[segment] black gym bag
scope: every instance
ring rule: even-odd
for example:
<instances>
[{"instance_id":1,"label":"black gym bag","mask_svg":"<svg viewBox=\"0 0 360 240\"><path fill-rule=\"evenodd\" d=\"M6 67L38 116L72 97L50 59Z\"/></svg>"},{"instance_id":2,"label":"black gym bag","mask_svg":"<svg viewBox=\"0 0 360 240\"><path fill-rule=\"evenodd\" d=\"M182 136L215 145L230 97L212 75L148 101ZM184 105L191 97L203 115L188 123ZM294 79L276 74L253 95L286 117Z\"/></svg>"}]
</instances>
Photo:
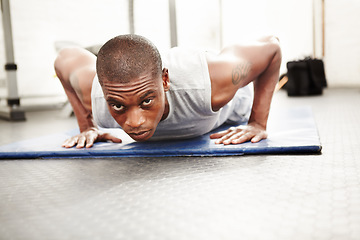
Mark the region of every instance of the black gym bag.
<instances>
[{"instance_id":1,"label":"black gym bag","mask_svg":"<svg viewBox=\"0 0 360 240\"><path fill-rule=\"evenodd\" d=\"M321 95L323 92L323 88L327 87L327 84L325 74L324 65L323 61L319 59L305 58L306 59L295 61L291 61L287 63L287 74L288 80L284 87L287 90L288 96L298 96Z\"/></svg>"}]
</instances>

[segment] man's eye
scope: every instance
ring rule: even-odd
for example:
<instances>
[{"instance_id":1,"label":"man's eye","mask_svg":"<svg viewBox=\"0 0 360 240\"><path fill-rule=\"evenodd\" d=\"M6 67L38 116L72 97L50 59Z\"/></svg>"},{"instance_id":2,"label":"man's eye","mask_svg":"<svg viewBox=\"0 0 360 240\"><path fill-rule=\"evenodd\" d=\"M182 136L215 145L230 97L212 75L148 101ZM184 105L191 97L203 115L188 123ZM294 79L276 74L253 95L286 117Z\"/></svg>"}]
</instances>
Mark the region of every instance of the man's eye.
<instances>
[{"instance_id":1,"label":"man's eye","mask_svg":"<svg viewBox=\"0 0 360 240\"><path fill-rule=\"evenodd\" d=\"M112 104L112 108L116 111L122 111L124 108L124 106L120 104Z\"/></svg>"},{"instance_id":2,"label":"man's eye","mask_svg":"<svg viewBox=\"0 0 360 240\"><path fill-rule=\"evenodd\" d=\"M151 104L153 101L153 99L147 99L143 101L142 104L143 106L147 106L151 105Z\"/></svg>"}]
</instances>

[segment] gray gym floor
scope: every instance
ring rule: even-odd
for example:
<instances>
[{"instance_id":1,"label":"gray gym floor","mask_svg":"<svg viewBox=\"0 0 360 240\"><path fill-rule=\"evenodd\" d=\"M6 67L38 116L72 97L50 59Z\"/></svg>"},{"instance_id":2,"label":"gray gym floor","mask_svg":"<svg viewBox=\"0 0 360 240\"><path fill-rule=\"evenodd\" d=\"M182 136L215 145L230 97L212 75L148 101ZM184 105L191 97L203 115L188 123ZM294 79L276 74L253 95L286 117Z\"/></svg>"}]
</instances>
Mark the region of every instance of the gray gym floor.
<instances>
[{"instance_id":1,"label":"gray gym floor","mask_svg":"<svg viewBox=\"0 0 360 240\"><path fill-rule=\"evenodd\" d=\"M360 128L360 89L328 89L319 97L288 98L283 90L276 94L273 103L273 108L306 105L312 106L323 146L322 155L259 155L232 157L127 158L97 159L11 160L0 160L0 239L276 239L360 239L360 146L359 142ZM40 112L28 112L28 122L16 123L0 121L0 144L26 139L70 129L76 126L76 119L59 117L59 110Z\"/></svg>"}]
</instances>

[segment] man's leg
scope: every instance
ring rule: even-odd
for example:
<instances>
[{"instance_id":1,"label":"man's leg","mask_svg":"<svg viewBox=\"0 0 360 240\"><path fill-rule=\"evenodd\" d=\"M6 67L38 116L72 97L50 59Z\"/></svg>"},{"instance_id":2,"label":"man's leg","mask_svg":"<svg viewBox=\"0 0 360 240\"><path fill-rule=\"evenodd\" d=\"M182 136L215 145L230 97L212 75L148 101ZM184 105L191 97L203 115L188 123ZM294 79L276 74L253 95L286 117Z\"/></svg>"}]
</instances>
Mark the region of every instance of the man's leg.
<instances>
[{"instance_id":1,"label":"man's leg","mask_svg":"<svg viewBox=\"0 0 360 240\"><path fill-rule=\"evenodd\" d=\"M96 73L96 57L86 50L79 48L65 48L60 51L54 65L56 73L62 84L67 95L68 99L72 106L75 114L77 118L80 130L82 132L89 128L94 127L91 108L91 92L92 82Z\"/></svg>"}]
</instances>

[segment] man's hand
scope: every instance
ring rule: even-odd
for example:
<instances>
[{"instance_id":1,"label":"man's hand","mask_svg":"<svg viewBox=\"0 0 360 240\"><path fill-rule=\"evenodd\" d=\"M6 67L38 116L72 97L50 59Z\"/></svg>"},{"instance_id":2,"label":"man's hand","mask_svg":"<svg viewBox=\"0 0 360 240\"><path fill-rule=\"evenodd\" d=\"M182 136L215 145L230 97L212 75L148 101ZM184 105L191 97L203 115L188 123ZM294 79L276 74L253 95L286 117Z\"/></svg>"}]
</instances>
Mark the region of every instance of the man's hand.
<instances>
[{"instance_id":1,"label":"man's hand","mask_svg":"<svg viewBox=\"0 0 360 240\"><path fill-rule=\"evenodd\" d=\"M236 127L232 127L227 130L212 134L210 136L211 139L217 139L214 144L222 144L226 145L233 144L238 144L246 142L251 140L251 142L255 143L267 138L267 133L263 127L256 123L248 123L250 124Z\"/></svg>"},{"instance_id":2,"label":"man's hand","mask_svg":"<svg viewBox=\"0 0 360 240\"><path fill-rule=\"evenodd\" d=\"M115 143L120 143L123 141L120 139L115 137L108 133L104 133L93 127L88 129L77 135L72 137L64 142L61 147L70 148L76 145L76 148L84 148L84 147L88 148L92 147L95 142L102 142L111 141Z\"/></svg>"}]
</instances>

